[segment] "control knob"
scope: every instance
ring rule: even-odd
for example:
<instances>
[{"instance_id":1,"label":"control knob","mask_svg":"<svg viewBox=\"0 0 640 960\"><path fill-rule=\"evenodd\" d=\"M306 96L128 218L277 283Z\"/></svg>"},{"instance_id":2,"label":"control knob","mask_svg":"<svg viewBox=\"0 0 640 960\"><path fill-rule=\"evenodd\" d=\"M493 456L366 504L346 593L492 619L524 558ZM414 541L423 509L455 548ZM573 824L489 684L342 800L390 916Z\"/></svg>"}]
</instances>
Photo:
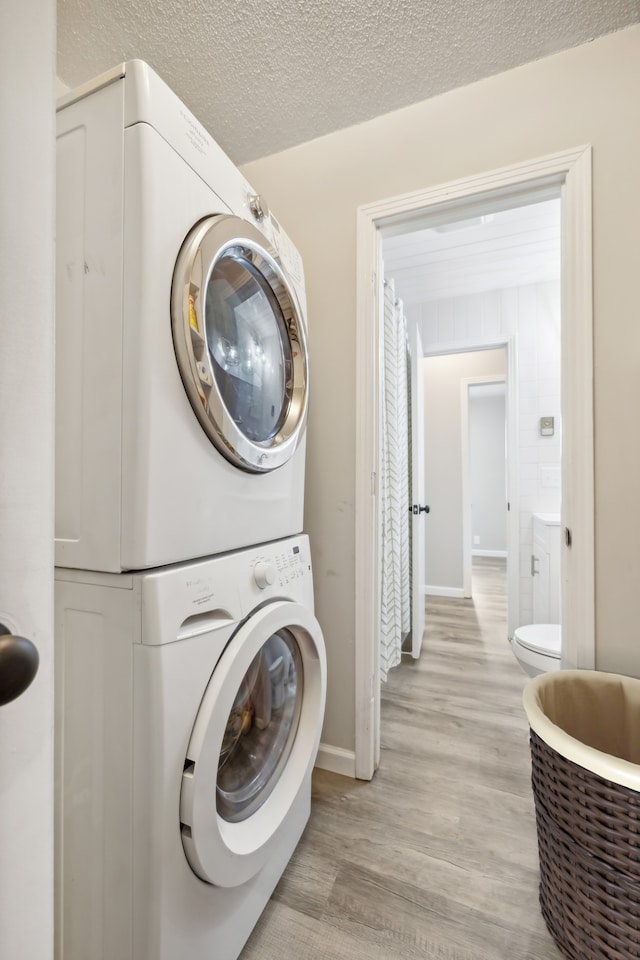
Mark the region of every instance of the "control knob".
<instances>
[{"instance_id":1,"label":"control knob","mask_svg":"<svg viewBox=\"0 0 640 960\"><path fill-rule=\"evenodd\" d=\"M276 577L276 569L272 563L265 561L258 561L253 568L253 574L255 583L261 590L274 584Z\"/></svg>"}]
</instances>

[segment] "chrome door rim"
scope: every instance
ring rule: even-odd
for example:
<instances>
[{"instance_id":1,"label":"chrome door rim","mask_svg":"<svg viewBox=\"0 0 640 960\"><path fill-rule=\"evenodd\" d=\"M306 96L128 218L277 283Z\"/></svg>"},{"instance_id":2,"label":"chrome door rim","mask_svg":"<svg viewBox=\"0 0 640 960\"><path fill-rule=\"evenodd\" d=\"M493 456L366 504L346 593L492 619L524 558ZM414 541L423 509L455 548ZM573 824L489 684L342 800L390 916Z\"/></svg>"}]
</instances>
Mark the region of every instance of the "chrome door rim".
<instances>
[{"instance_id":1,"label":"chrome door rim","mask_svg":"<svg viewBox=\"0 0 640 960\"><path fill-rule=\"evenodd\" d=\"M293 288L282 267L276 252L269 246L265 237L255 226L237 217L221 215L206 218L194 227L187 237L178 256L173 279L171 308L173 339L179 369L189 401L205 433L227 460L244 470L257 473L270 471L284 465L293 455L303 436L307 412L308 380L307 350L303 316ZM253 267L268 284L280 307L291 349L291 370L287 385L287 402L284 418L275 436L264 442L250 440L238 426L228 411L216 382L206 335L203 300L211 274L217 262L233 252Z\"/></svg>"}]
</instances>

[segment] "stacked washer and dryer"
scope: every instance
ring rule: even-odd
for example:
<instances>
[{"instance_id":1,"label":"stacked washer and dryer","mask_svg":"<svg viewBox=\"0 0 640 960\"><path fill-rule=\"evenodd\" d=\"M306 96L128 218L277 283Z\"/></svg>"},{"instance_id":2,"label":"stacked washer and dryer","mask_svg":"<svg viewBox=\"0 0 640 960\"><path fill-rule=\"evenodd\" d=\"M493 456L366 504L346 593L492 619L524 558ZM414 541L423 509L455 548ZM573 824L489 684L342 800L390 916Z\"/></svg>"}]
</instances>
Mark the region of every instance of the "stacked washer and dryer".
<instances>
[{"instance_id":1,"label":"stacked washer and dryer","mask_svg":"<svg viewBox=\"0 0 640 960\"><path fill-rule=\"evenodd\" d=\"M56 447L56 728L57 958L67 960L236 960L288 861L309 817L311 773L318 746L325 699L326 667L323 637L314 614L309 543L302 533L305 439L308 387L304 278L301 258L273 215L196 119L146 64L133 60L62 98L58 108Z\"/></svg>"}]
</instances>

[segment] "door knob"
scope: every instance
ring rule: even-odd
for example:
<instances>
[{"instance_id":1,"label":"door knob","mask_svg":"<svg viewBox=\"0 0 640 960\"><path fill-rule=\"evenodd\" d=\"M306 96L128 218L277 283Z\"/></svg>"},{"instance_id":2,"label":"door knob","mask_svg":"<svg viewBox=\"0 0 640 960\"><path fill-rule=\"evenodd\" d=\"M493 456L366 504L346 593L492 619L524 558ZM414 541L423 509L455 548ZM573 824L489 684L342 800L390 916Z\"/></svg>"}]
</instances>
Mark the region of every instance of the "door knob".
<instances>
[{"instance_id":1,"label":"door knob","mask_svg":"<svg viewBox=\"0 0 640 960\"><path fill-rule=\"evenodd\" d=\"M29 686L37 673L39 662L38 652L34 644L26 638L10 634L4 625L0 623L0 706L7 704L21 695Z\"/></svg>"},{"instance_id":2,"label":"door knob","mask_svg":"<svg viewBox=\"0 0 640 960\"><path fill-rule=\"evenodd\" d=\"M413 504L409 509L412 514L416 516L423 512L428 514L430 511L430 505L425 505Z\"/></svg>"}]
</instances>

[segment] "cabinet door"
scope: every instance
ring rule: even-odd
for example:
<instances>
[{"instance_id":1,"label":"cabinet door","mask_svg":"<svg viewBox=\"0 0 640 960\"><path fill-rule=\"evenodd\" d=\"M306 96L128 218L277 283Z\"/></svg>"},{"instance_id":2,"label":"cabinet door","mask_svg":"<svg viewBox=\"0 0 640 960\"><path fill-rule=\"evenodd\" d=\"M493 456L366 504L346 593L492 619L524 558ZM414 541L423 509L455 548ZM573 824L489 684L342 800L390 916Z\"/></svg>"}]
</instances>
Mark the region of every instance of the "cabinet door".
<instances>
[{"instance_id":1,"label":"cabinet door","mask_svg":"<svg viewBox=\"0 0 640 960\"><path fill-rule=\"evenodd\" d=\"M542 548L538 540L534 540L532 569L533 577L533 623L550 623L550 557L548 552Z\"/></svg>"},{"instance_id":2,"label":"cabinet door","mask_svg":"<svg viewBox=\"0 0 640 960\"><path fill-rule=\"evenodd\" d=\"M549 570L549 623L561 623L561 531L560 524L549 525L548 532Z\"/></svg>"}]
</instances>

